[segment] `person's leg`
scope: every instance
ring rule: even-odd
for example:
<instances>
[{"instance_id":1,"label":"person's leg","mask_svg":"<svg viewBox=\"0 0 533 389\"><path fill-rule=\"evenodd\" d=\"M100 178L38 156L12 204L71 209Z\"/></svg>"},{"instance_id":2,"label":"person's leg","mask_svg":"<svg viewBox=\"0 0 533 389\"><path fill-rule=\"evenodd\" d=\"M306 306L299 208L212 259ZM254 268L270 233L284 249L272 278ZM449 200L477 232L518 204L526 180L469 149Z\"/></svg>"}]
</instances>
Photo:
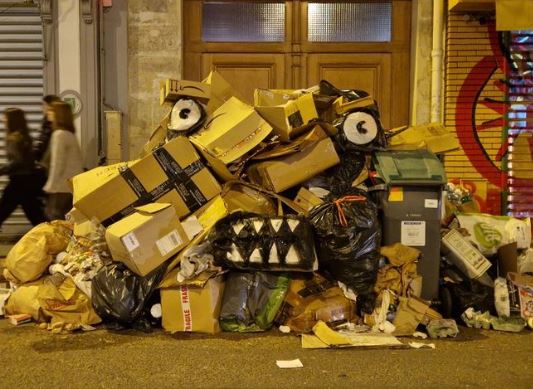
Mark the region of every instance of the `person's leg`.
<instances>
[{"instance_id":1,"label":"person's leg","mask_svg":"<svg viewBox=\"0 0 533 389\"><path fill-rule=\"evenodd\" d=\"M27 218L34 226L48 220L44 212L44 209L42 201L40 197L41 189L41 184L39 181L39 177L31 175L26 177L27 181L22 186L20 201Z\"/></svg>"},{"instance_id":2,"label":"person's leg","mask_svg":"<svg viewBox=\"0 0 533 389\"><path fill-rule=\"evenodd\" d=\"M0 228L4 222L13 212L16 208L19 203L19 198L18 194L17 183L18 183L16 179L11 179L4 189L2 196L0 199Z\"/></svg>"},{"instance_id":3,"label":"person's leg","mask_svg":"<svg viewBox=\"0 0 533 389\"><path fill-rule=\"evenodd\" d=\"M46 208L46 215L49 220L64 220L66 214L71 210L72 206L72 194L68 193L50 193L48 197Z\"/></svg>"}]
</instances>

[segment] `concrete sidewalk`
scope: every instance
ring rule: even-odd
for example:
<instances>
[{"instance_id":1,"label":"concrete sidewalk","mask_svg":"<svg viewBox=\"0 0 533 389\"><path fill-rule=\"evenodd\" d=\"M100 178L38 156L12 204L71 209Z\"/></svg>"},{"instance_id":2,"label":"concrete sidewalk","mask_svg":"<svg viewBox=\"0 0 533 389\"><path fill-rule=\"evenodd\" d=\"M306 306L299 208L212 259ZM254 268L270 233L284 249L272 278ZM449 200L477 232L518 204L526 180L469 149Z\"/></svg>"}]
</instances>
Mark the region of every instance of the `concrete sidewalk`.
<instances>
[{"instance_id":1,"label":"concrete sidewalk","mask_svg":"<svg viewBox=\"0 0 533 389\"><path fill-rule=\"evenodd\" d=\"M0 323L0 354L2 358L2 372L0 376L0 387L85 388L93 387L114 388L276 388L364 388L463 387L473 388L498 387L531 388L533 380L533 332L528 330L518 334L462 328L460 338L435 341L436 349L382 350L302 350L298 337L280 334L276 329L266 333L248 334L235 334L225 333L215 336L196 334L183 334L172 336L157 330L150 334L134 331L112 333L104 330L72 335L54 335L31 325L12 327L4 319ZM278 369L275 361L299 358L305 367L297 369Z\"/></svg>"}]
</instances>

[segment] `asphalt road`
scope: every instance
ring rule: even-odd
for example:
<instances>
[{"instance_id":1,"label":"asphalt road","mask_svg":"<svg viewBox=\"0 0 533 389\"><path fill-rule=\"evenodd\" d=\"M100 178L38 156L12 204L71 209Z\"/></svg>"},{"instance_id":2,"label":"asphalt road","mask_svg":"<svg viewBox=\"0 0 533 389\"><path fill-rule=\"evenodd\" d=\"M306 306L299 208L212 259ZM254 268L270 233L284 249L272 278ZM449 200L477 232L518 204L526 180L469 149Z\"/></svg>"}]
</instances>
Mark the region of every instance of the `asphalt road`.
<instances>
[{"instance_id":1,"label":"asphalt road","mask_svg":"<svg viewBox=\"0 0 533 389\"><path fill-rule=\"evenodd\" d=\"M436 349L392 349L369 350L351 349L329 350L303 350L300 345L300 339L292 335L283 335L276 330L257 334L236 334L226 333L214 336L198 334L181 334L173 336L158 330L148 334L131 330L115 333L104 330L68 335L54 335L31 324L14 327L0 319L0 349L1 361L0 388L18 387L67 388L130 388L145 387L168 388L386 388L440 387L497 388L533 388L533 330L515 334L470 329L462 327L460 336L455 339L434 341ZM288 360L298 358L303 362L303 368L282 370L276 366L276 360Z\"/></svg>"}]
</instances>

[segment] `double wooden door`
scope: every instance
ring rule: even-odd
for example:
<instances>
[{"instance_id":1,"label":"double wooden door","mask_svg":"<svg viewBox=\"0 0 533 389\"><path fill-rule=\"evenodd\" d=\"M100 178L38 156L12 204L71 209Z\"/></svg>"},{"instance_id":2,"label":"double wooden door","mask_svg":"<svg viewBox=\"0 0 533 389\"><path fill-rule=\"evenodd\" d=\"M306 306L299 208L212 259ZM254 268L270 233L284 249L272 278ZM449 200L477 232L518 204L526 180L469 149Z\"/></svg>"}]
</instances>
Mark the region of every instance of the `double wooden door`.
<instances>
[{"instance_id":1,"label":"double wooden door","mask_svg":"<svg viewBox=\"0 0 533 389\"><path fill-rule=\"evenodd\" d=\"M198 80L204 78L212 70L218 70L251 104L254 88L274 88L278 89L307 88L324 79L340 88L366 90L378 101L384 127L391 127L407 124L409 117L410 51L411 1L404 0L374 1L228 1L184 0L184 78Z\"/></svg>"}]
</instances>

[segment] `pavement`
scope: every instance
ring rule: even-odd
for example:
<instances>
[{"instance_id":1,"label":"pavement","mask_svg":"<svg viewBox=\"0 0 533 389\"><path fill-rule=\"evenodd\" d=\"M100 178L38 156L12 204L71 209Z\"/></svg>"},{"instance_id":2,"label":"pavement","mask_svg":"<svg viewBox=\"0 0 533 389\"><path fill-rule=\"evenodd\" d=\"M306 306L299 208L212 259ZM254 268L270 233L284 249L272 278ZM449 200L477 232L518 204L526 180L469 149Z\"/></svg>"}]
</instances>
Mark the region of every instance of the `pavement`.
<instances>
[{"instance_id":1,"label":"pavement","mask_svg":"<svg viewBox=\"0 0 533 389\"><path fill-rule=\"evenodd\" d=\"M143 387L168 388L389 388L437 387L442 388L531 388L533 380L533 331L529 330L516 334L461 328L459 338L433 341L437 349L371 349L303 350L299 338L290 334L282 334L276 329L263 333L248 334L224 333L216 335L188 334L169 335L160 330L148 333L131 330L113 333L103 329L90 332L65 335L54 335L31 324L15 327L0 319L0 350L1 360L0 387L73 388L139 388ZM276 360L288 360L299 358L304 368L292 369L281 369L276 366Z\"/></svg>"}]
</instances>

